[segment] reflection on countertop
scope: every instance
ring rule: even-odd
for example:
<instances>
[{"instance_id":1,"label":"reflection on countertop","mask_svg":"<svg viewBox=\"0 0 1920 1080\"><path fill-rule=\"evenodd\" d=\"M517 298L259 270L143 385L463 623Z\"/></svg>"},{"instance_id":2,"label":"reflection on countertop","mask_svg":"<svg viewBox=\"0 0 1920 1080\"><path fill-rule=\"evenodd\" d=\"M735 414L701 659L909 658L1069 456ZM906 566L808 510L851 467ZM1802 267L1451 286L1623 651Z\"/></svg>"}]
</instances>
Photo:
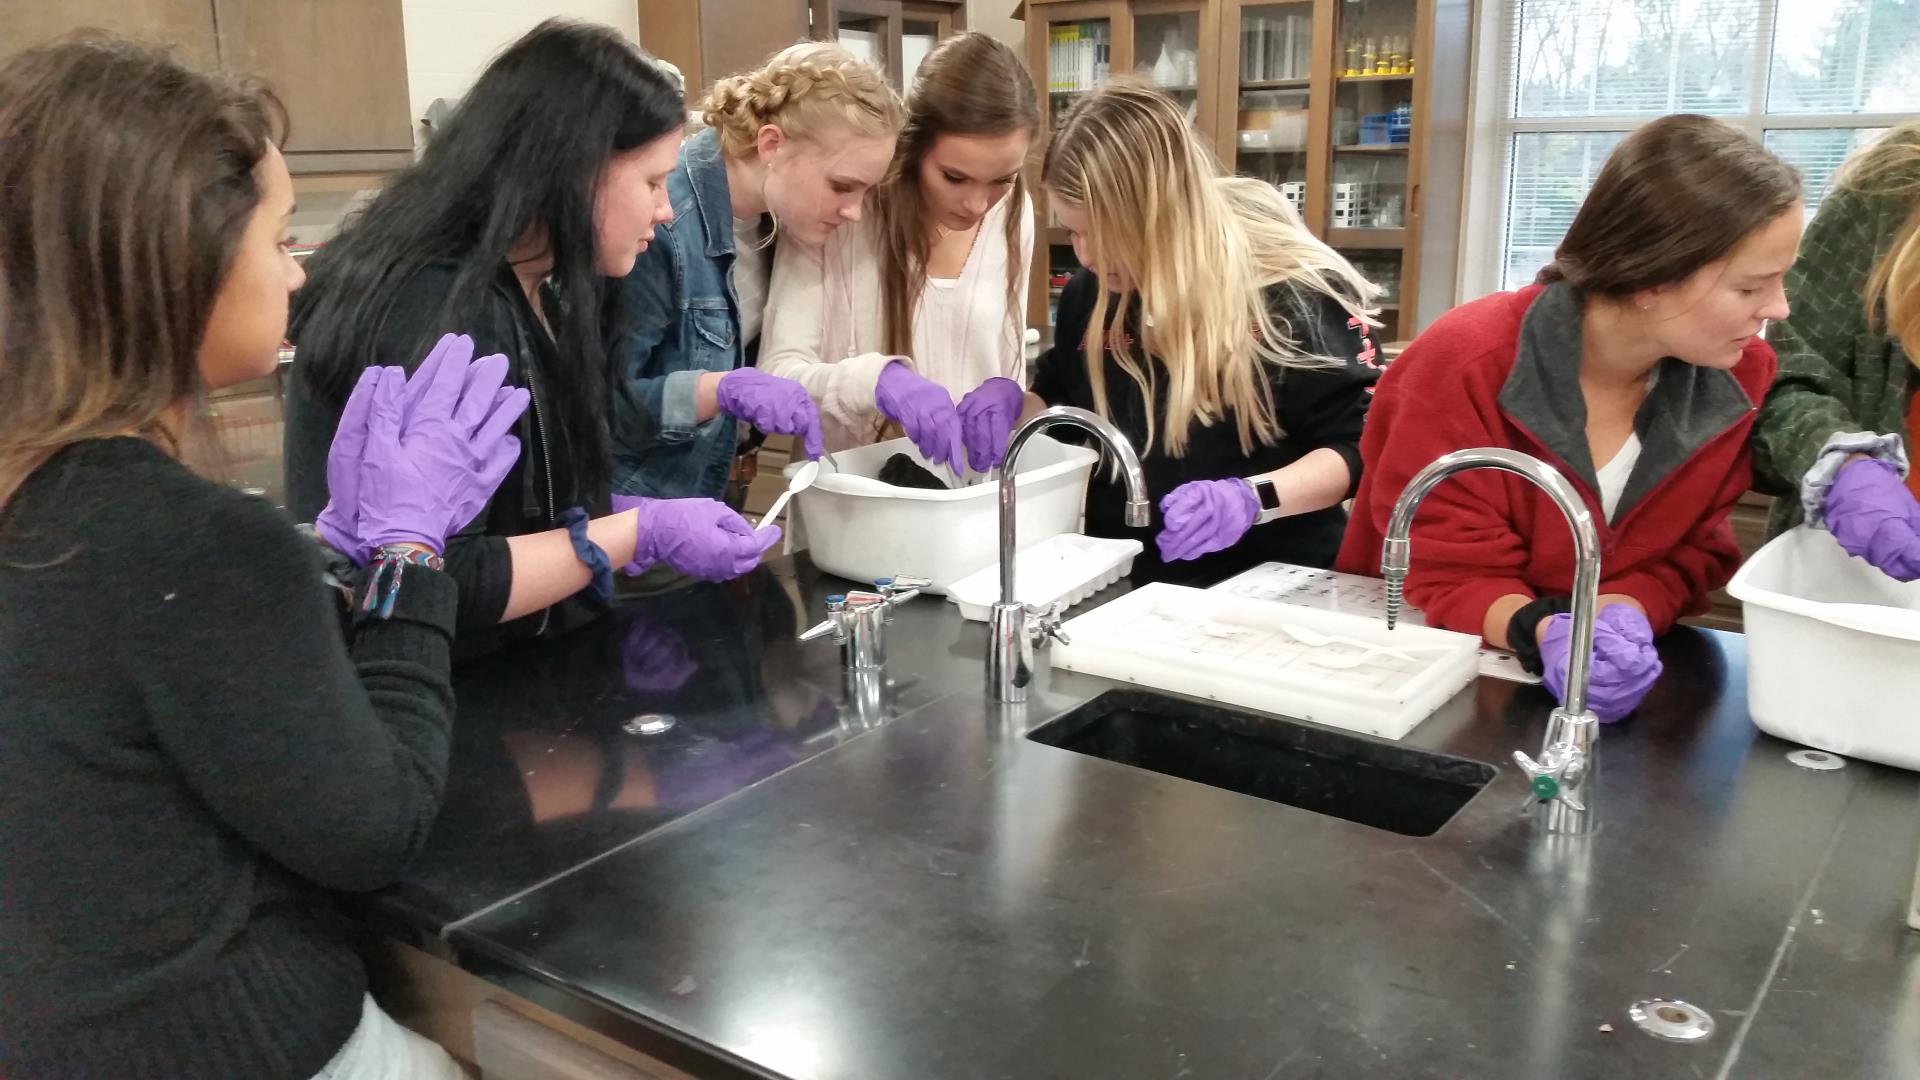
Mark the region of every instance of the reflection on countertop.
<instances>
[{"instance_id":1,"label":"reflection on countertop","mask_svg":"<svg viewBox=\"0 0 1920 1080\"><path fill-rule=\"evenodd\" d=\"M1101 679L1053 671L1025 707L998 710L984 700L985 629L933 598L903 605L889 645L895 684L884 723L844 709L835 648L790 640L844 584L820 577L801 557L736 582L630 600L593 632L471 664L456 675L460 711L448 801L424 862L377 910L389 929L574 1020L637 1046L672 1041L700 1074L810 1077L1530 1077L1646 1076L1867 1077L1920 1075L1920 937L1903 929L1916 842L1915 775L1856 761L1834 773L1800 770L1745 717L1745 646L1737 635L1682 629L1661 642L1668 673L1636 717L1609 728L1602 827L1591 838L1549 837L1519 815L1527 783L1503 755L1538 738L1546 691L1482 678L1413 732L1405 744L1498 765L1497 776L1433 837L1409 837L1040 744L1026 733L1114 687ZM1655 1042L1624 1022L1628 1004L1658 994L1685 998L1718 1016L1722 1034L1697 1047ZM674 716L673 730L650 740L625 731L638 713Z\"/></svg>"}]
</instances>

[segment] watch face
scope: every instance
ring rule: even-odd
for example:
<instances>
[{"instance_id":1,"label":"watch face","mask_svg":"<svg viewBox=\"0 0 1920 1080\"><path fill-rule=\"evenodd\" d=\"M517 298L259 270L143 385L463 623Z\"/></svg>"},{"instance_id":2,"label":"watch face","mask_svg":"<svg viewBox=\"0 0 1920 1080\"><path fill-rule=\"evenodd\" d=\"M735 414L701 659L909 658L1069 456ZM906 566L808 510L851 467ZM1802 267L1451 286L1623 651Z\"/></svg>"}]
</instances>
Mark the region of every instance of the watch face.
<instances>
[{"instance_id":1,"label":"watch face","mask_svg":"<svg viewBox=\"0 0 1920 1080\"><path fill-rule=\"evenodd\" d=\"M1254 485L1262 510L1270 511L1280 509L1280 498L1275 483L1270 480L1264 480Z\"/></svg>"}]
</instances>

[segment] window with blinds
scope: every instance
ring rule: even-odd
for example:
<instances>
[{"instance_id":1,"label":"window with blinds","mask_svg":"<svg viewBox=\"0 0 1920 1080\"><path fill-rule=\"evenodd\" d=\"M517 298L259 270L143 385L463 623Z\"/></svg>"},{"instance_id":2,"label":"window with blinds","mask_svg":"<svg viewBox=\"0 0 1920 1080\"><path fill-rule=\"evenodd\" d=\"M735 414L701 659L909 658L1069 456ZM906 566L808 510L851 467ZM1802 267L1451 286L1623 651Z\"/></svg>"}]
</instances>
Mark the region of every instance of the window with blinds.
<instances>
[{"instance_id":1,"label":"window with blinds","mask_svg":"<svg viewBox=\"0 0 1920 1080\"><path fill-rule=\"evenodd\" d=\"M1803 172L1812 214L1846 156L1920 111L1920 0L1498 0L1489 13L1499 19L1501 120L1497 133L1503 144L1506 199L1498 276L1503 289L1524 285L1550 258L1608 152L1638 122L1675 112L1704 113L1743 126Z\"/></svg>"}]
</instances>

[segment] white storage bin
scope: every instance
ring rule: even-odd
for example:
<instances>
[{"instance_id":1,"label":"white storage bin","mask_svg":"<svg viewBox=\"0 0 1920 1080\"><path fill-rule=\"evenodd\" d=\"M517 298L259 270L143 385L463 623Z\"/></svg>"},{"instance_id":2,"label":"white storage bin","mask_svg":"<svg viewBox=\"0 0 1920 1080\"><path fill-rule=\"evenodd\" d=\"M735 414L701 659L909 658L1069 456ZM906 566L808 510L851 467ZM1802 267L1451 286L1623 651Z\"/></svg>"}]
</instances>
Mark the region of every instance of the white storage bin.
<instances>
[{"instance_id":1,"label":"white storage bin","mask_svg":"<svg viewBox=\"0 0 1920 1080\"><path fill-rule=\"evenodd\" d=\"M825 463L813 486L795 497L812 562L827 572L857 581L900 575L931 579L929 592L944 595L954 582L998 561L998 482L980 481L969 486L945 490L904 488L880 484L876 478L887 460L900 452L939 475L905 438L833 453L841 471ZM1022 549L1079 527L1087 483L1099 456L1093 449L1067 445L1042 435L1033 437L1021 452L1017 480L1017 540ZM789 476L801 466L796 462L785 470Z\"/></svg>"},{"instance_id":2,"label":"white storage bin","mask_svg":"<svg viewBox=\"0 0 1920 1080\"><path fill-rule=\"evenodd\" d=\"M1920 718L1913 701L1920 692L1920 583L1899 583L1840 548L1829 533L1800 526L1771 541L1746 562L1729 585L1729 593L1743 602L1748 651L1749 713L1761 731L1811 747L1909 769L1920 769Z\"/></svg>"},{"instance_id":3,"label":"white storage bin","mask_svg":"<svg viewBox=\"0 0 1920 1080\"><path fill-rule=\"evenodd\" d=\"M1095 538L1069 532L1021 549L1015 560L1016 600L1032 606L1071 608L1127 575L1144 544L1136 540ZM997 557L992 563L955 583L948 594L965 619L989 622L992 608L1000 596L999 565Z\"/></svg>"}]
</instances>

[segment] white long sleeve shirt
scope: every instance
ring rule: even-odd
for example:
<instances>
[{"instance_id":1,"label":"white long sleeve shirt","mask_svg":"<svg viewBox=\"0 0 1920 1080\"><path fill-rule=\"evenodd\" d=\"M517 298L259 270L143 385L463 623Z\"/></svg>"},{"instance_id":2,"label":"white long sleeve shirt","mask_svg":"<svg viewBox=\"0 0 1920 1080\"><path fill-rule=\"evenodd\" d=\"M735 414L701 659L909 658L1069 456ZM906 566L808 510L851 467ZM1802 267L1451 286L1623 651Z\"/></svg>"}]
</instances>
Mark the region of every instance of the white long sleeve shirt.
<instances>
[{"instance_id":1,"label":"white long sleeve shirt","mask_svg":"<svg viewBox=\"0 0 1920 1080\"><path fill-rule=\"evenodd\" d=\"M820 406L827 449L836 450L876 442L883 424L874 400L875 382L892 357L884 353L880 258L874 226L865 220L836 229L820 250L789 241L778 245L764 318L758 366L769 373L801 382ZM1002 199L986 216L959 277L926 284L915 310L911 365L917 373L946 387L956 400L988 378L1002 375L1023 383L1024 306L1034 239L1032 203ZM1020 251L1009 251L1005 238L1005 214L1021 213ZM1006 283L1009 258L1017 260L1016 310L1009 315Z\"/></svg>"}]
</instances>

